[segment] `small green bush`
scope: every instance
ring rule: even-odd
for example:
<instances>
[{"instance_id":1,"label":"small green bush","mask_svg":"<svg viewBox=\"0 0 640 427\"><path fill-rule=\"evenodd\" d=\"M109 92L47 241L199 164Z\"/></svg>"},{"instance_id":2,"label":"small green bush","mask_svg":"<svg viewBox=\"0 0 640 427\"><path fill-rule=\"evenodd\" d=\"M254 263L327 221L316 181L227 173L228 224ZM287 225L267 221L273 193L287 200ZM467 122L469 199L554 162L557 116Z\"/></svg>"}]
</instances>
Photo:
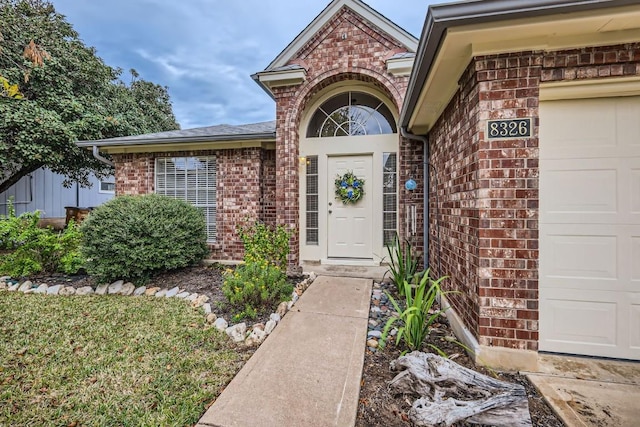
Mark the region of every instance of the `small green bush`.
<instances>
[{"instance_id":1,"label":"small green bush","mask_svg":"<svg viewBox=\"0 0 640 427\"><path fill-rule=\"evenodd\" d=\"M124 279L142 283L156 273L184 267L195 264L202 260L208 252L205 220L200 210L186 202L159 195L152 194L140 196L120 196L107 202L94 210L81 225L82 239L81 251L86 260L86 268L88 273L103 281Z\"/></svg>"},{"instance_id":2,"label":"small green bush","mask_svg":"<svg viewBox=\"0 0 640 427\"><path fill-rule=\"evenodd\" d=\"M69 274L75 273L83 266L83 259L79 251L80 233L72 221L63 232L57 232L50 228L42 228L38 226L40 211L28 212L16 216L14 206L9 202L7 216L0 216L0 249L8 252L0 260L0 273L17 277L29 276L33 274L61 272Z\"/></svg>"},{"instance_id":3,"label":"small green bush","mask_svg":"<svg viewBox=\"0 0 640 427\"><path fill-rule=\"evenodd\" d=\"M239 265L235 270L228 269L224 274L223 293L231 305L239 311L234 320L246 317L252 319L256 317L258 313L264 309L271 308L279 302L290 298L293 288L286 280L286 276L279 267L272 265L266 260Z\"/></svg>"},{"instance_id":4,"label":"small green bush","mask_svg":"<svg viewBox=\"0 0 640 427\"><path fill-rule=\"evenodd\" d=\"M289 253L289 246L290 234L284 226L279 225L273 229L261 222L257 222L252 225L238 228L238 233L243 243L245 251L244 259L246 263L265 260L269 263L278 267L283 271L286 271L287 263L287 256Z\"/></svg>"}]
</instances>

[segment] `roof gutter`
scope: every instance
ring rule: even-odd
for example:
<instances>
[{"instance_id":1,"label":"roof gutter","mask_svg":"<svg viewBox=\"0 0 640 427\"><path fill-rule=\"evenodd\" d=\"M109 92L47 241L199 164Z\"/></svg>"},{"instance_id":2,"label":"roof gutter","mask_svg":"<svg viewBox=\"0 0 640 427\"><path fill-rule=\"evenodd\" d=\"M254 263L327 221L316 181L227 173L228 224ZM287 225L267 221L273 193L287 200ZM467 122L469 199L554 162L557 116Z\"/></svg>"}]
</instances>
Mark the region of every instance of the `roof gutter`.
<instances>
[{"instance_id":1,"label":"roof gutter","mask_svg":"<svg viewBox=\"0 0 640 427\"><path fill-rule=\"evenodd\" d=\"M151 137L135 139L131 138L127 139L109 140L104 140L86 141L78 142L77 145L83 147L101 147L122 146L133 145L156 144L190 143L221 142L232 141L253 140L276 139L276 132L264 132L266 133L254 134L220 135L221 136L194 136L173 138L169 137L163 138L153 138Z\"/></svg>"},{"instance_id":2,"label":"roof gutter","mask_svg":"<svg viewBox=\"0 0 640 427\"><path fill-rule=\"evenodd\" d=\"M112 167L115 167L114 162L102 156L99 152L99 148L96 144L92 146L92 151L94 158Z\"/></svg>"},{"instance_id":3,"label":"roof gutter","mask_svg":"<svg viewBox=\"0 0 640 427\"><path fill-rule=\"evenodd\" d=\"M400 118L400 127L408 129L409 123L415 110L423 88L448 29L461 26L517 19L530 18L554 14L569 13L632 5L637 5L639 0L474 0L472 1L429 6L427 15L421 36L414 68L410 78Z\"/></svg>"}]
</instances>

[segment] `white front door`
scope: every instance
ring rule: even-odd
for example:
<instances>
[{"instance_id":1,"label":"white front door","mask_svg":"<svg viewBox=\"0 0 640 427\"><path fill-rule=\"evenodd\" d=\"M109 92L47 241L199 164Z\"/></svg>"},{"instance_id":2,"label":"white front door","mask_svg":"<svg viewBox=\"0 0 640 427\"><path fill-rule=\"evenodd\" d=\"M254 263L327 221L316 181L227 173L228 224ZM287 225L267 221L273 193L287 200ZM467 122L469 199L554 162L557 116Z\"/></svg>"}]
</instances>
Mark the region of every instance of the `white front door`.
<instances>
[{"instance_id":1,"label":"white front door","mask_svg":"<svg viewBox=\"0 0 640 427\"><path fill-rule=\"evenodd\" d=\"M373 198L371 192L375 188L375 184L372 180L372 155L357 155L351 156L328 157L328 216L328 258L346 258L373 259L373 254L372 244L373 238L372 203ZM347 172L352 172L356 177L365 181L364 190L364 196L356 203L345 204L337 198L335 192L336 188L335 181L337 177L345 174Z\"/></svg>"}]
</instances>

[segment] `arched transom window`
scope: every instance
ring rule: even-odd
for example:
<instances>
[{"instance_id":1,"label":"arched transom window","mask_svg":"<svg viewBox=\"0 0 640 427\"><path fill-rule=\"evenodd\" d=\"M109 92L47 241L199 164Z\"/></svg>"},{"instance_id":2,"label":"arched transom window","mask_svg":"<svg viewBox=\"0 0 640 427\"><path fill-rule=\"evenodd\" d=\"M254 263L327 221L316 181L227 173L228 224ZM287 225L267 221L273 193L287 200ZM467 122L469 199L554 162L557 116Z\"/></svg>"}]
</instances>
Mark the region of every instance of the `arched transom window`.
<instances>
[{"instance_id":1,"label":"arched transom window","mask_svg":"<svg viewBox=\"0 0 640 427\"><path fill-rule=\"evenodd\" d=\"M324 102L313 115L307 130L307 137L329 137L388 134L396 133L395 121L388 107L377 98L369 94L361 92L346 92L335 96Z\"/></svg>"}]
</instances>

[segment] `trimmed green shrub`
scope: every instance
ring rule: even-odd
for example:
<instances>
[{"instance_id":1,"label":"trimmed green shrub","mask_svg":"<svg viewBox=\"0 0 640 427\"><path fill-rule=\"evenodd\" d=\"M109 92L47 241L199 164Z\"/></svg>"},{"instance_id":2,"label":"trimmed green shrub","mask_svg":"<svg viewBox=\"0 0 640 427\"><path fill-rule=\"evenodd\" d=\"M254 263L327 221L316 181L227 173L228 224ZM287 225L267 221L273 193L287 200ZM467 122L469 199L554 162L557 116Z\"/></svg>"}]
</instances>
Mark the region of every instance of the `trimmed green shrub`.
<instances>
[{"instance_id":1,"label":"trimmed green shrub","mask_svg":"<svg viewBox=\"0 0 640 427\"><path fill-rule=\"evenodd\" d=\"M254 319L260 311L272 308L281 301L290 299L294 287L287 283L285 275L280 268L266 261L262 260L239 265L235 270L228 269L224 274L223 293L233 308L240 310L232 320L236 321L244 318Z\"/></svg>"},{"instance_id":2,"label":"trimmed green shrub","mask_svg":"<svg viewBox=\"0 0 640 427\"><path fill-rule=\"evenodd\" d=\"M123 279L140 283L149 279L153 274L196 264L208 254L206 227L204 217L200 210L184 201L154 194L139 196L119 196L96 208L81 225L83 236L81 250L86 259L86 271L102 281L109 281Z\"/></svg>"},{"instance_id":3,"label":"trimmed green shrub","mask_svg":"<svg viewBox=\"0 0 640 427\"><path fill-rule=\"evenodd\" d=\"M16 216L14 208L10 200L8 207L8 216L0 216L0 249L8 252L0 258L0 274L18 277L28 276L33 274L61 272L69 274L75 273L82 267L83 261L79 251L80 233L72 221L63 232L58 232L49 227L44 229L38 226L40 211L28 212Z\"/></svg>"}]
</instances>

